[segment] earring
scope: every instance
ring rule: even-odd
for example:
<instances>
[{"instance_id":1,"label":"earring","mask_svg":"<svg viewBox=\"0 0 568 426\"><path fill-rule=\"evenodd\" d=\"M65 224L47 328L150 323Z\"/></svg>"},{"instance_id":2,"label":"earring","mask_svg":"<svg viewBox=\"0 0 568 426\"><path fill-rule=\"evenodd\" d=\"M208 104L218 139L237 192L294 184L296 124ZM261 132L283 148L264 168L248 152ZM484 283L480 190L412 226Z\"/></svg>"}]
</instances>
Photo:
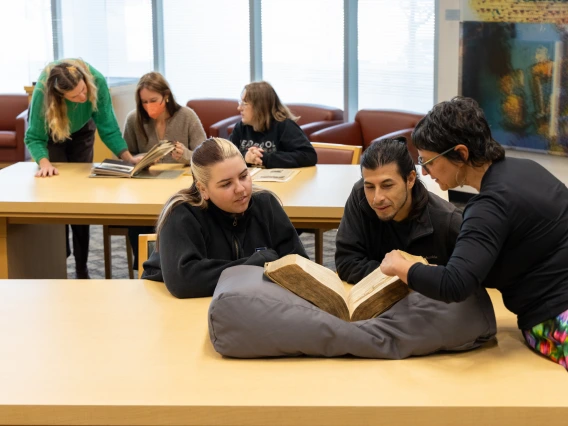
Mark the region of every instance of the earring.
<instances>
[{"instance_id":1,"label":"earring","mask_svg":"<svg viewBox=\"0 0 568 426\"><path fill-rule=\"evenodd\" d=\"M169 98L167 98L166 101L167 104L169 102Z\"/></svg>"},{"instance_id":2,"label":"earring","mask_svg":"<svg viewBox=\"0 0 568 426\"><path fill-rule=\"evenodd\" d=\"M458 169L458 171L456 173L456 178L455 176L456 183L458 186L463 187L465 183L466 179L465 174L464 175L463 180L460 182L458 178L459 173L460 169Z\"/></svg>"}]
</instances>

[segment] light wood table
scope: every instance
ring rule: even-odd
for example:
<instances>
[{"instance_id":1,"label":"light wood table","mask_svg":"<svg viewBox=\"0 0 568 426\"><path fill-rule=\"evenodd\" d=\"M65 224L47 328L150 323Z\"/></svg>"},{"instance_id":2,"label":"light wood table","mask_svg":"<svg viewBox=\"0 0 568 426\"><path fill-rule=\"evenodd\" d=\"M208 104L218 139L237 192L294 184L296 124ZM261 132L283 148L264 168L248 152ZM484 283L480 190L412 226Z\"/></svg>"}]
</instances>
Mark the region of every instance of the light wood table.
<instances>
[{"instance_id":1,"label":"light wood table","mask_svg":"<svg viewBox=\"0 0 568 426\"><path fill-rule=\"evenodd\" d=\"M210 298L181 300L173 298L161 283L135 280L22 280L17 282L0 280L0 359L0 425L340 425L455 425L466 426L563 424L568 415L568 400L563 391L567 373L562 367L534 353L524 345L513 316L505 311L499 296L492 293L499 325L498 342L472 352L439 355L396 361L338 358L334 359L298 358L243 360L223 358L214 351L208 336L207 315Z\"/></svg>"},{"instance_id":2,"label":"light wood table","mask_svg":"<svg viewBox=\"0 0 568 426\"><path fill-rule=\"evenodd\" d=\"M153 225L168 198L180 189L190 187L192 180L190 176L181 175L175 179L146 179L88 178L92 165L84 163L57 163L60 175L49 178L34 178L37 167L35 163L21 162L0 170L0 265L0 278L66 278L64 224L149 225ZM315 167L304 168L291 181L283 183L262 183L258 184L275 192L281 200L285 210L294 225L301 228L330 229L337 227L343 215L344 206L354 184L360 177L360 170L358 165L319 165ZM429 188L440 193L439 186L427 177L426 182ZM155 167L178 168L182 165L164 165Z\"/></svg>"}]
</instances>

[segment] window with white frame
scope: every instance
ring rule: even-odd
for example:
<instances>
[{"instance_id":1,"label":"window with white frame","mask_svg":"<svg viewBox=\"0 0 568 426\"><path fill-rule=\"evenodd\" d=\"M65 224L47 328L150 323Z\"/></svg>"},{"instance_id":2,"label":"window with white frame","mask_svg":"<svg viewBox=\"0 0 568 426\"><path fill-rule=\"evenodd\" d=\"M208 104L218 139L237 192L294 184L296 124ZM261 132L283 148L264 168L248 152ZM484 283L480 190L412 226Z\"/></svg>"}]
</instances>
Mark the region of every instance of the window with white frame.
<instances>
[{"instance_id":1,"label":"window with white frame","mask_svg":"<svg viewBox=\"0 0 568 426\"><path fill-rule=\"evenodd\" d=\"M111 80L127 78L137 79L142 75L153 70L154 66L153 51L152 10L152 0L104 0L100 1L80 0L59 0L60 4L61 50L60 58L82 58Z\"/></svg>"},{"instance_id":2,"label":"window with white frame","mask_svg":"<svg viewBox=\"0 0 568 426\"><path fill-rule=\"evenodd\" d=\"M344 64L343 13L343 0L289 0L285 1L275 0L262 0L261 10L262 22L262 41L263 79L272 84L281 99L286 103L313 103L343 108L343 68Z\"/></svg>"},{"instance_id":3,"label":"window with white frame","mask_svg":"<svg viewBox=\"0 0 568 426\"><path fill-rule=\"evenodd\" d=\"M36 80L44 66L53 59L53 41L60 57L81 57L100 70L105 76L137 78L154 68L152 20L152 0L57 0L59 15L55 17L56 34L52 35L51 0L21 0L0 2L0 36L9 41L18 32L18 42L4 44L5 50L0 58L1 73L0 92L22 92L22 87ZM434 44L435 0L358 0L358 108L384 108L420 112L427 112L434 102ZM248 0L162 0L164 51L164 72L181 104L198 97L220 97L237 98L243 86L250 81L250 32ZM273 84L283 101L315 103L344 108L344 83L343 79L344 41L344 0L261 0L263 78Z\"/></svg>"},{"instance_id":4,"label":"window with white frame","mask_svg":"<svg viewBox=\"0 0 568 426\"><path fill-rule=\"evenodd\" d=\"M391 109L425 113L432 107L434 100L434 43L435 21L435 0L358 0L358 62L359 78L358 108Z\"/></svg>"},{"instance_id":5,"label":"window with white frame","mask_svg":"<svg viewBox=\"0 0 568 426\"><path fill-rule=\"evenodd\" d=\"M0 38L2 42L2 53L0 57L0 93L24 93L24 86L29 86L32 82L36 81L44 67L53 60L51 0L19 0L17 1L0 1Z\"/></svg>"},{"instance_id":6,"label":"window with white frame","mask_svg":"<svg viewBox=\"0 0 568 426\"><path fill-rule=\"evenodd\" d=\"M207 97L220 98L238 98L244 85L250 81L249 14L249 0L162 0L163 7L164 49L165 74L179 103L184 104L191 99Z\"/></svg>"}]
</instances>

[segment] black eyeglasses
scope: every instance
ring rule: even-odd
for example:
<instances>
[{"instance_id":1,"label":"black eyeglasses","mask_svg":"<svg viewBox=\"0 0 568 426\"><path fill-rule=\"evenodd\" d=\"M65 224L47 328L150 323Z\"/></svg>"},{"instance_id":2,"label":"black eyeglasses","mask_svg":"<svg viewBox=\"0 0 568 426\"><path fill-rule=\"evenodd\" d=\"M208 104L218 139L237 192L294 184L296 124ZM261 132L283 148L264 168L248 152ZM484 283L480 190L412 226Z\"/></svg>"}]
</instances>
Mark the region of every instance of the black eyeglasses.
<instances>
[{"instance_id":1,"label":"black eyeglasses","mask_svg":"<svg viewBox=\"0 0 568 426\"><path fill-rule=\"evenodd\" d=\"M448 153L455 149L457 145L443 152L424 162L421 156L418 156L418 165L419 165L429 174L431 173L430 172L427 166L427 164L431 163L436 159L441 156L443 156Z\"/></svg>"}]
</instances>

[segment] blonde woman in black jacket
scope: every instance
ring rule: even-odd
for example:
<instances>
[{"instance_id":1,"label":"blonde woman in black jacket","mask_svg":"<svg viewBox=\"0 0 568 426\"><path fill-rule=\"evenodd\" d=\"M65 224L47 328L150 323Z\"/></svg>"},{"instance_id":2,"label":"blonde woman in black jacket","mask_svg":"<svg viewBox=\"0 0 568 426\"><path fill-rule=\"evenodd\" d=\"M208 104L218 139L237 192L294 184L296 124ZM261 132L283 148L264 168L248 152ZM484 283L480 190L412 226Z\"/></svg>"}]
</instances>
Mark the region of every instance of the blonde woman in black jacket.
<instances>
[{"instance_id":1,"label":"blonde woman in black jacket","mask_svg":"<svg viewBox=\"0 0 568 426\"><path fill-rule=\"evenodd\" d=\"M265 262L272 261L289 254L307 255L295 230L279 202L272 193L252 186L252 181L243 157L235 145L226 139L212 138L206 140L193 151L191 167L194 181L191 187L180 191L167 202L158 220L157 229L158 237L156 250L144 264L143 278L164 282L173 296L180 298L188 298L212 296L221 272L228 267L239 265L263 266Z\"/></svg>"}]
</instances>

